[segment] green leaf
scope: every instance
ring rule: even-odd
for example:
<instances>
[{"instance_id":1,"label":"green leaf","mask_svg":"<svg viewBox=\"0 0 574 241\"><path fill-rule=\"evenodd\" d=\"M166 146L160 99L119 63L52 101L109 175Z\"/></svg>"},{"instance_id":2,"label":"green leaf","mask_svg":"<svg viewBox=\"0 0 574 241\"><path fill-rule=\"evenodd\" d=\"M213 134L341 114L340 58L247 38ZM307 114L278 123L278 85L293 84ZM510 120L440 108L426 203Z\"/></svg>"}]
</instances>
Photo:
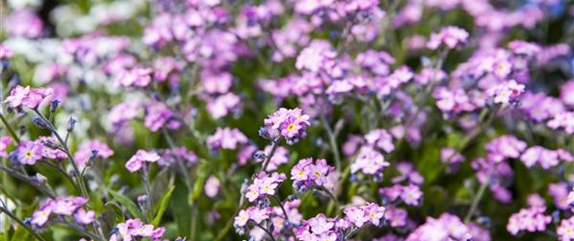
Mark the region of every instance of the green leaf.
<instances>
[{"instance_id":1,"label":"green leaf","mask_svg":"<svg viewBox=\"0 0 574 241\"><path fill-rule=\"evenodd\" d=\"M164 213L166 210L171 198L172 194L175 189L175 186L171 186L171 187L168 191L163 197L156 215L153 220L152 225L157 226L160 224L162 218Z\"/></svg>"},{"instance_id":2,"label":"green leaf","mask_svg":"<svg viewBox=\"0 0 574 241\"><path fill-rule=\"evenodd\" d=\"M177 224L178 230L177 236L189 236L190 232L191 222L191 215L192 211L190 206L187 200L189 195L189 192L185 184L178 178L176 182L176 187L173 193L173 198L170 204L170 208L174 214L174 218Z\"/></svg>"},{"instance_id":3,"label":"green leaf","mask_svg":"<svg viewBox=\"0 0 574 241\"><path fill-rule=\"evenodd\" d=\"M129 198L126 196L113 190L107 188L107 192L117 201L125 208L126 208L129 213L133 216L137 218L144 219L144 217L137 205Z\"/></svg>"},{"instance_id":4,"label":"green leaf","mask_svg":"<svg viewBox=\"0 0 574 241\"><path fill-rule=\"evenodd\" d=\"M28 231L24 228L20 226L18 226L15 230L15 232L11 239L12 241L16 241L27 240L27 239L29 235Z\"/></svg>"}]
</instances>

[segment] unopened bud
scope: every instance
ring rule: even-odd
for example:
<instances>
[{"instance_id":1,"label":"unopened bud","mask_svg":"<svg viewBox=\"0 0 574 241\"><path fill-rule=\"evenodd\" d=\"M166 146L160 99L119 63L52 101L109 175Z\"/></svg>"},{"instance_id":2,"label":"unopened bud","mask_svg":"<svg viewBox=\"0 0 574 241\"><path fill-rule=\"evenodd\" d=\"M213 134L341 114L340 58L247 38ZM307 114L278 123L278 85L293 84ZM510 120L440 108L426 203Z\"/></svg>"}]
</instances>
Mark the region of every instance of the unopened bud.
<instances>
[{"instance_id":1,"label":"unopened bud","mask_svg":"<svg viewBox=\"0 0 574 241\"><path fill-rule=\"evenodd\" d=\"M50 104L50 111L51 113L55 113L57 111L60 101L56 99L55 99L51 101Z\"/></svg>"},{"instance_id":2,"label":"unopened bud","mask_svg":"<svg viewBox=\"0 0 574 241\"><path fill-rule=\"evenodd\" d=\"M90 157L87 163L85 164L88 166L92 166L94 163L98 153L99 153L99 151L94 149L94 151L93 149Z\"/></svg>"},{"instance_id":3,"label":"unopened bud","mask_svg":"<svg viewBox=\"0 0 574 241\"><path fill-rule=\"evenodd\" d=\"M57 144L49 140L45 139L40 142L43 144L43 145L52 149L55 149L59 146Z\"/></svg>"},{"instance_id":4,"label":"unopened bud","mask_svg":"<svg viewBox=\"0 0 574 241\"><path fill-rule=\"evenodd\" d=\"M68 132L72 132L73 131L75 126L77 122L77 120L72 116L71 115L68 121L67 130Z\"/></svg>"},{"instance_id":5,"label":"unopened bud","mask_svg":"<svg viewBox=\"0 0 574 241\"><path fill-rule=\"evenodd\" d=\"M47 129L48 127L47 123L42 119L38 117L33 117L32 120L35 125L41 129Z\"/></svg>"}]
</instances>

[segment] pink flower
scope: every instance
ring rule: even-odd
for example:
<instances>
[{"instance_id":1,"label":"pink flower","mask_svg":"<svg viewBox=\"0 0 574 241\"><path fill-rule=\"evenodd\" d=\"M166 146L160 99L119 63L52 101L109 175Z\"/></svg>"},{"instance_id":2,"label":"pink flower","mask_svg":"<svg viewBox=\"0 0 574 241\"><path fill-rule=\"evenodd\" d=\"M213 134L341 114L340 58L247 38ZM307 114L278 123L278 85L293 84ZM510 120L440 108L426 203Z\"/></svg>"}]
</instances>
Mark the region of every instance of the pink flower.
<instances>
[{"instance_id":1,"label":"pink flower","mask_svg":"<svg viewBox=\"0 0 574 241\"><path fill-rule=\"evenodd\" d=\"M31 223L39 226L43 226L48 220L50 215L52 212L52 206L51 204L52 200L50 199L46 201L46 202L42 207L34 212L32 218Z\"/></svg>"},{"instance_id":2,"label":"pink flower","mask_svg":"<svg viewBox=\"0 0 574 241\"><path fill-rule=\"evenodd\" d=\"M574 239L574 217L570 217L569 219L564 219L561 221L559 226L557 227L556 232L558 234L559 238L560 241L573 241Z\"/></svg>"},{"instance_id":3,"label":"pink flower","mask_svg":"<svg viewBox=\"0 0 574 241\"><path fill-rule=\"evenodd\" d=\"M249 212L245 210L241 210L238 215L234 218L234 226L237 227L244 227L250 219Z\"/></svg>"},{"instance_id":4,"label":"pink flower","mask_svg":"<svg viewBox=\"0 0 574 241\"><path fill-rule=\"evenodd\" d=\"M308 220L307 222L311 229L314 234L321 234L325 233L331 229L334 225L335 224L327 220L327 218L322 214L320 214L315 217Z\"/></svg>"},{"instance_id":5,"label":"pink flower","mask_svg":"<svg viewBox=\"0 0 574 241\"><path fill-rule=\"evenodd\" d=\"M40 19L35 12L29 9L21 9L11 13L5 20L5 23L3 23L10 35L14 36L18 36L30 38L36 38L41 37L43 29L43 23L41 19Z\"/></svg>"},{"instance_id":6,"label":"pink flower","mask_svg":"<svg viewBox=\"0 0 574 241\"><path fill-rule=\"evenodd\" d=\"M68 197L62 198L58 197L51 202L52 210L53 213L61 215L70 216L80 207L86 204L87 200L81 197Z\"/></svg>"},{"instance_id":7,"label":"pink flower","mask_svg":"<svg viewBox=\"0 0 574 241\"><path fill-rule=\"evenodd\" d=\"M368 216L362 208L358 207L353 207L349 208L346 208L343 212L345 213L346 219L347 219L357 227L362 227L365 223L369 221L369 217Z\"/></svg>"},{"instance_id":8,"label":"pink flower","mask_svg":"<svg viewBox=\"0 0 574 241\"><path fill-rule=\"evenodd\" d=\"M13 55L13 54L5 45L1 44L0 45L0 60L3 60L11 58Z\"/></svg>"},{"instance_id":9,"label":"pink flower","mask_svg":"<svg viewBox=\"0 0 574 241\"><path fill-rule=\"evenodd\" d=\"M144 150L138 150L135 155L131 157L128 161L125 166L130 172L135 172L139 170L145 162L147 162L151 163L160 160L160 157L156 152L152 151L149 152Z\"/></svg>"},{"instance_id":10,"label":"pink flower","mask_svg":"<svg viewBox=\"0 0 574 241\"><path fill-rule=\"evenodd\" d=\"M23 87L19 85L10 91L10 96L8 96L4 102L9 102L12 107L17 107L21 105L23 101L23 99L27 97L29 95L30 91L30 86L24 87Z\"/></svg>"},{"instance_id":11,"label":"pink flower","mask_svg":"<svg viewBox=\"0 0 574 241\"><path fill-rule=\"evenodd\" d=\"M246 197L250 202L254 202L262 198L267 195L275 195L275 190L286 178L284 174L273 173L270 177L266 172L261 172L254 180L253 184L248 187Z\"/></svg>"},{"instance_id":12,"label":"pink flower","mask_svg":"<svg viewBox=\"0 0 574 241\"><path fill-rule=\"evenodd\" d=\"M539 231L543 231L546 229L546 225L550 223L553 217L544 215L544 212L547 208L543 206L535 207L537 206L526 209L522 209L517 213L513 214L509 219L507 226L508 232L515 236L522 231L534 232Z\"/></svg>"},{"instance_id":13,"label":"pink flower","mask_svg":"<svg viewBox=\"0 0 574 241\"><path fill-rule=\"evenodd\" d=\"M416 206L420 204L420 200L423 195L423 194L419 187L415 185L409 185L402 188L401 199L406 203L404 204Z\"/></svg>"},{"instance_id":14,"label":"pink flower","mask_svg":"<svg viewBox=\"0 0 574 241\"><path fill-rule=\"evenodd\" d=\"M213 198L216 196L219 191L220 186L220 182L215 176L211 175L212 176L209 176L205 183L204 188L205 193L208 197Z\"/></svg>"},{"instance_id":15,"label":"pink flower","mask_svg":"<svg viewBox=\"0 0 574 241\"><path fill-rule=\"evenodd\" d=\"M16 149L16 153L18 154L18 158L19 162L25 165L33 165L39 160L42 158L42 151L43 147L42 145L35 142L30 141L22 140L20 144Z\"/></svg>"},{"instance_id":16,"label":"pink flower","mask_svg":"<svg viewBox=\"0 0 574 241\"><path fill-rule=\"evenodd\" d=\"M4 102L9 102L11 107L15 108L21 105L31 108L35 108L43 101L49 96L52 95L53 91L51 88L30 88L30 86L24 87L19 85L10 91L10 96L8 96Z\"/></svg>"},{"instance_id":17,"label":"pink flower","mask_svg":"<svg viewBox=\"0 0 574 241\"><path fill-rule=\"evenodd\" d=\"M381 220L385 214L386 210L385 207L379 206L373 203L371 203L364 207L364 208L368 218L371 223L376 226L379 226Z\"/></svg>"},{"instance_id":18,"label":"pink flower","mask_svg":"<svg viewBox=\"0 0 574 241\"><path fill-rule=\"evenodd\" d=\"M380 148L386 152L387 153L389 153L393 151L395 147L393 143L392 144L393 138L386 130L382 129L375 129L377 130L372 130L368 133L365 135L365 139L368 144L373 145Z\"/></svg>"},{"instance_id":19,"label":"pink flower","mask_svg":"<svg viewBox=\"0 0 574 241\"><path fill-rule=\"evenodd\" d=\"M79 223L85 225L92 223L95 219L95 212L93 211L86 211L83 209L79 209L74 215L74 219Z\"/></svg>"},{"instance_id":20,"label":"pink flower","mask_svg":"<svg viewBox=\"0 0 574 241\"><path fill-rule=\"evenodd\" d=\"M91 140L79 146L74 156L74 158L78 163L79 165L83 165L92 156L92 151L94 150L98 151L97 156L97 157L102 158L104 159L109 157L114 154L114 151L109 148L106 144L101 142L97 140Z\"/></svg>"},{"instance_id":21,"label":"pink flower","mask_svg":"<svg viewBox=\"0 0 574 241\"><path fill-rule=\"evenodd\" d=\"M239 144L247 144L248 140L246 136L238 129L232 129L225 127L227 128L218 128L215 133L207 138L207 145L212 149L222 149L235 150Z\"/></svg>"},{"instance_id":22,"label":"pink flower","mask_svg":"<svg viewBox=\"0 0 574 241\"><path fill-rule=\"evenodd\" d=\"M469 37L469 33L465 30L455 26L446 26L448 27L443 27L439 33L432 33L430 39L427 43L427 47L434 50L438 49L441 43L445 45L450 49L454 49L458 45L462 44L466 42L468 37Z\"/></svg>"},{"instance_id":23,"label":"pink flower","mask_svg":"<svg viewBox=\"0 0 574 241\"><path fill-rule=\"evenodd\" d=\"M407 237L404 241L441 241L445 240L464 241L469 240L472 238L467 227L462 223L458 217L447 213L444 213L437 219L431 217L427 217L426 223L420 226Z\"/></svg>"},{"instance_id":24,"label":"pink flower","mask_svg":"<svg viewBox=\"0 0 574 241\"><path fill-rule=\"evenodd\" d=\"M11 144L12 140L12 138L7 136L3 136L5 137L0 137L0 156L6 158L8 157L7 149L10 144Z\"/></svg>"},{"instance_id":25,"label":"pink flower","mask_svg":"<svg viewBox=\"0 0 574 241\"><path fill-rule=\"evenodd\" d=\"M119 86L130 87L145 87L151 83L151 75L153 71L151 68L136 67L129 70L122 70L116 80L116 84Z\"/></svg>"}]
</instances>

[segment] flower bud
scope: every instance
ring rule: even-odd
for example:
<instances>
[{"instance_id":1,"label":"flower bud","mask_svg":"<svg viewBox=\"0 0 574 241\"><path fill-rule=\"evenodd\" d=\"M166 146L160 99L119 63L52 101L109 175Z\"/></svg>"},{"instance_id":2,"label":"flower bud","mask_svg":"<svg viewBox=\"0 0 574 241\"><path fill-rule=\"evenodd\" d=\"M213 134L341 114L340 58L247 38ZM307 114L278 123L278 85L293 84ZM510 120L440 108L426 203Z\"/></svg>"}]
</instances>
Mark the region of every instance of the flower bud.
<instances>
[{"instance_id":1,"label":"flower bud","mask_svg":"<svg viewBox=\"0 0 574 241\"><path fill-rule=\"evenodd\" d=\"M55 113L57 110L59 106L60 101L56 99L55 99L50 102L50 113Z\"/></svg>"},{"instance_id":2,"label":"flower bud","mask_svg":"<svg viewBox=\"0 0 574 241\"><path fill-rule=\"evenodd\" d=\"M258 162L262 161L266 158L266 154L262 151L258 151L254 153L253 158Z\"/></svg>"},{"instance_id":3,"label":"flower bud","mask_svg":"<svg viewBox=\"0 0 574 241\"><path fill-rule=\"evenodd\" d=\"M94 151L93 149L90 157L87 163L86 162L86 166L88 166L88 167L93 165L97 156L97 155L99 152L98 150L94 149Z\"/></svg>"},{"instance_id":4,"label":"flower bud","mask_svg":"<svg viewBox=\"0 0 574 241\"><path fill-rule=\"evenodd\" d=\"M75 126L77 122L77 120L72 116L71 115L68 121L67 130L68 132L72 132L73 131Z\"/></svg>"},{"instance_id":5,"label":"flower bud","mask_svg":"<svg viewBox=\"0 0 574 241\"><path fill-rule=\"evenodd\" d=\"M35 125L41 129L47 129L48 127L47 123L42 119L38 117L33 117L32 120Z\"/></svg>"},{"instance_id":6,"label":"flower bud","mask_svg":"<svg viewBox=\"0 0 574 241\"><path fill-rule=\"evenodd\" d=\"M43 145L52 149L56 149L58 146L57 144L47 139L42 140L41 142Z\"/></svg>"}]
</instances>

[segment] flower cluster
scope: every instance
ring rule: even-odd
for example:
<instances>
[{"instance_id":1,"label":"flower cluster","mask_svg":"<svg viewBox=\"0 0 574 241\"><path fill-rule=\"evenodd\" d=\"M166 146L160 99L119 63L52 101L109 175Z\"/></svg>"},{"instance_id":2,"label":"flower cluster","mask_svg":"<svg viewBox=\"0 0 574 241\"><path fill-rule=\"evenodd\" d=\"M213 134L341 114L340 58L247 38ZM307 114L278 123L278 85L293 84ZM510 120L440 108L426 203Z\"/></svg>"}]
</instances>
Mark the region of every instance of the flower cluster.
<instances>
[{"instance_id":1,"label":"flower cluster","mask_svg":"<svg viewBox=\"0 0 574 241\"><path fill-rule=\"evenodd\" d=\"M95 211L87 211L81 207L87 203L87 200L81 197L57 197L53 199L48 199L39 209L34 212L31 221L31 223L38 226L42 226L48 222L52 213L59 216L68 216L73 217L76 222L82 225L86 225L92 223L95 219Z\"/></svg>"},{"instance_id":2,"label":"flower cluster","mask_svg":"<svg viewBox=\"0 0 574 241\"><path fill-rule=\"evenodd\" d=\"M318 159L314 161L312 158L307 158L305 159L301 159L291 170L291 179L293 182L294 189L300 192L303 192L309 189L314 185L321 187L325 186L329 182L328 175L336 169L328 165L326 159Z\"/></svg>"},{"instance_id":3,"label":"flower cluster","mask_svg":"<svg viewBox=\"0 0 574 241\"><path fill-rule=\"evenodd\" d=\"M100 158L106 159L114 154L114 151L109 148L108 145L98 140L91 140L80 145L74 155L74 159L76 160L79 165L85 164L93 154L95 150L97 152L96 156Z\"/></svg>"},{"instance_id":4,"label":"flower cluster","mask_svg":"<svg viewBox=\"0 0 574 241\"><path fill-rule=\"evenodd\" d=\"M19 85L10 91L10 95L6 98L5 103L9 103L11 107L16 108L23 106L34 109L38 107L41 103L45 101L49 101L54 91L50 88L32 88L29 86L24 87Z\"/></svg>"},{"instance_id":5,"label":"flower cluster","mask_svg":"<svg viewBox=\"0 0 574 241\"><path fill-rule=\"evenodd\" d=\"M238 129L222 128L218 128L215 133L207 138L207 144L211 149L215 150L220 149L224 149L235 150L239 144L246 144L248 141L247 137Z\"/></svg>"},{"instance_id":6,"label":"flower cluster","mask_svg":"<svg viewBox=\"0 0 574 241\"><path fill-rule=\"evenodd\" d=\"M564 219L559 223L561 224L557 227L556 232L558 236L560 241L569 241L574 240L574 218L572 217L568 219Z\"/></svg>"},{"instance_id":7,"label":"flower cluster","mask_svg":"<svg viewBox=\"0 0 574 241\"><path fill-rule=\"evenodd\" d=\"M375 226L379 226L381 224L386 212L386 208L373 203L366 203L368 204L356 207L351 207L347 208L343 211L345 214L348 221L357 227L360 228L367 223L370 223Z\"/></svg>"},{"instance_id":8,"label":"flower cluster","mask_svg":"<svg viewBox=\"0 0 574 241\"><path fill-rule=\"evenodd\" d=\"M264 172L260 172L254 180L252 184L247 188L247 192L244 196L251 202L255 202L262 199L267 196L275 195L276 188L280 187L279 186L286 178L285 174L279 174L275 172L270 175Z\"/></svg>"},{"instance_id":9,"label":"flower cluster","mask_svg":"<svg viewBox=\"0 0 574 241\"><path fill-rule=\"evenodd\" d=\"M467 241L473 240L473 236L470 234L469 229L460 219L460 218L454 215L447 213L443 213L440 217L436 219L431 217L427 217L426 223L420 226L404 240L407 241L444 240Z\"/></svg>"},{"instance_id":10,"label":"flower cluster","mask_svg":"<svg viewBox=\"0 0 574 241\"><path fill-rule=\"evenodd\" d=\"M166 230L162 227L154 228L154 226L150 224L143 224L140 219L130 219L125 221L127 222L117 224L117 225L112 234L109 241L118 241L135 240L139 238L149 237L152 241L161 241L162 237Z\"/></svg>"},{"instance_id":11,"label":"flower cluster","mask_svg":"<svg viewBox=\"0 0 574 241\"><path fill-rule=\"evenodd\" d=\"M386 198L391 202L395 202L399 200L399 197L402 202L408 205L418 206L422 202L423 192L421 191L419 186L411 184L404 186L397 184L392 186L379 189L379 194L383 195Z\"/></svg>"},{"instance_id":12,"label":"flower cluster","mask_svg":"<svg viewBox=\"0 0 574 241\"><path fill-rule=\"evenodd\" d=\"M465 43L469 37L469 33L465 30L455 26L448 26L442 28L439 33L431 33L430 39L427 43L427 48L434 50L438 49L441 44L445 45L448 49L453 49L459 45Z\"/></svg>"},{"instance_id":13,"label":"flower cluster","mask_svg":"<svg viewBox=\"0 0 574 241\"><path fill-rule=\"evenodd\" d=\"M130 171L131 172L136 172L140 170L146 163L151 163L156 162L160 160L160 157L156 152L152 151L138 150L135 155L134 155L129 159L125 165L126 169Z\"/></svg>"},{"instance_id":14,"label":"flower cluster","mask_svg":"<svg viewBox=\"0 0 574 241\"><path fill-rule=\"evenodd\" d=\"M529 232L544 231L546 230L546 226L552 221L552 217L544 214L546 210L546 206L533 206L526 209L522 209L517 213L513 214L508 220L507 229L512 235L516 235L520 232L525 231Z\"/></svg>"},{"instance_id":15,"label":"flower cluster","mask_svg":"<svg viewBox=\"0 0 574 241\"><path fill-rule=\"evenodd\" d=\"M309 116L302 113L302 110L298 108L294 109L288 109L282 108L276 112L268 116L264 121L264 128L262 133L260 130L260 135L266 138L270 138L274 141L279 135L284 138L285 138L288 144L293 144L298 142L300 138L306 137L306 129L310 124L309 120Z\"/></svg>"},{"instance_id":16,"label":"flower cluster","mask_svg":"<svg viewBox=\"0 0 574 241\"><path fill-rule=\"evenodd\" d=\"M546 148L539 146L532 146L524 151L524 152L520 157L520 159L527 167L531 167L538 163L543 169L548 169L558 165L561 159L566 162L570 162L574 161L573 156L568 152L562 149L554 150L556 151L546 149Z\"/></svg>"}]
</instances>

